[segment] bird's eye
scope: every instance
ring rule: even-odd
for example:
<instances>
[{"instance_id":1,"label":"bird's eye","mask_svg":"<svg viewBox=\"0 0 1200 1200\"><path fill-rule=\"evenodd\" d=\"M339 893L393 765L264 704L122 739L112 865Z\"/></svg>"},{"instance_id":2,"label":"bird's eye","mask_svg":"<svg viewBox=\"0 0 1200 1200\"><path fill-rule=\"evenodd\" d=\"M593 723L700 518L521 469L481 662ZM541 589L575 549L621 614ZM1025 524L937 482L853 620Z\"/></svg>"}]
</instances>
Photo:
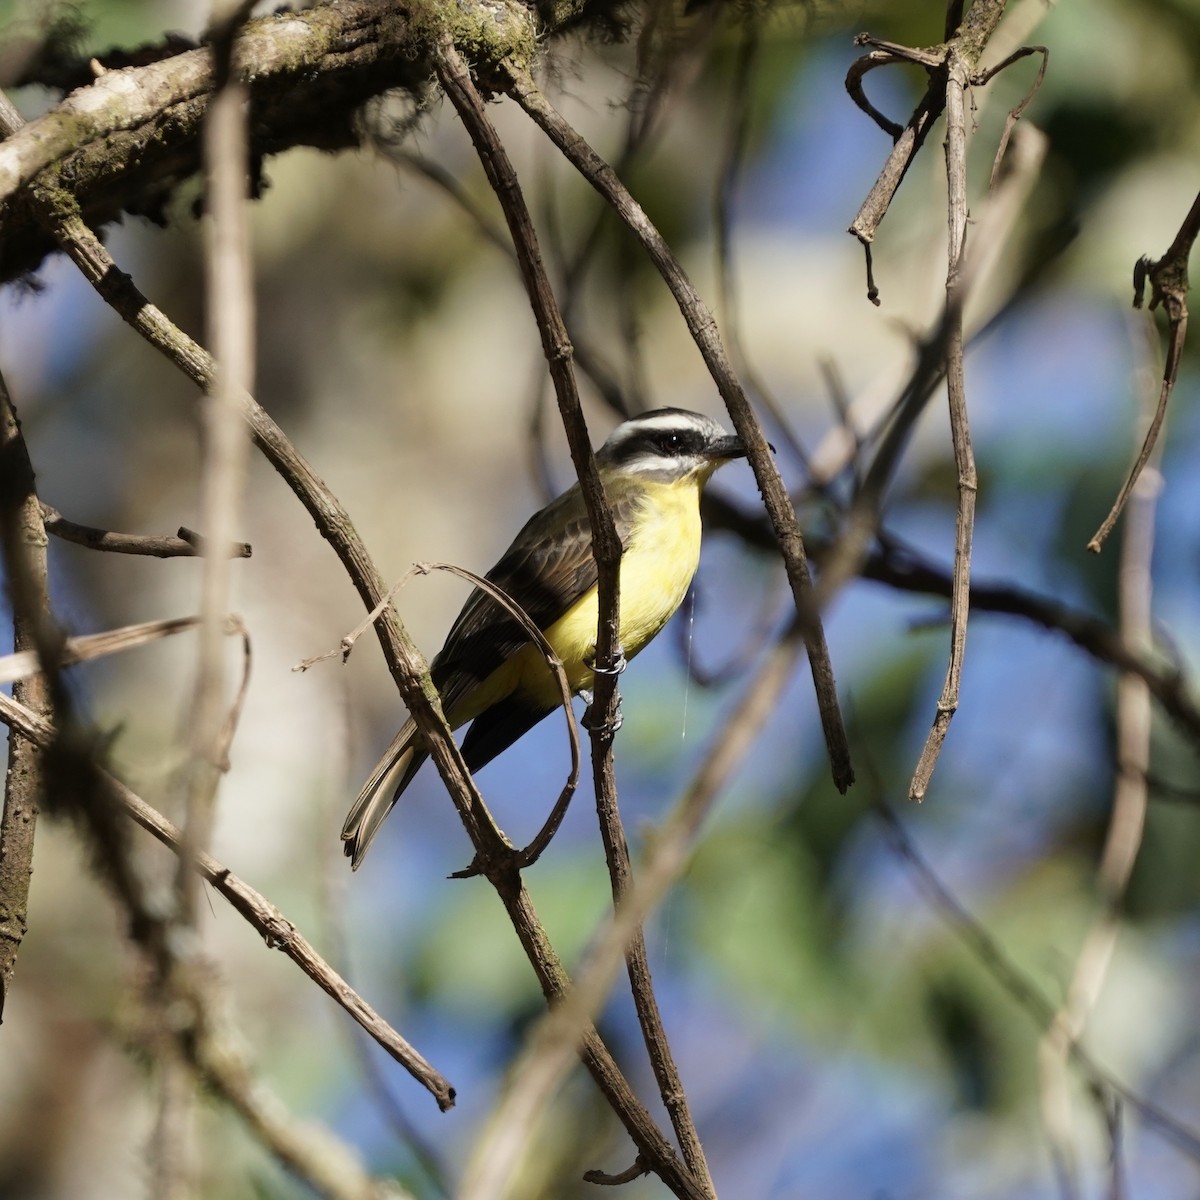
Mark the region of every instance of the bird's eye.
<instances>
[{"instance_id":1,"label":"bird's eye","mask_svg":"<svg viewBox=\"0 0 1200 1200\"><path fill-rule=\"evenodd\" d=\"M659 445L661 450L665 452L677 452L682 448L683 442L682 436L676 432L669 432L661 435L659 439Z\"/></svg>"}]
</instances>

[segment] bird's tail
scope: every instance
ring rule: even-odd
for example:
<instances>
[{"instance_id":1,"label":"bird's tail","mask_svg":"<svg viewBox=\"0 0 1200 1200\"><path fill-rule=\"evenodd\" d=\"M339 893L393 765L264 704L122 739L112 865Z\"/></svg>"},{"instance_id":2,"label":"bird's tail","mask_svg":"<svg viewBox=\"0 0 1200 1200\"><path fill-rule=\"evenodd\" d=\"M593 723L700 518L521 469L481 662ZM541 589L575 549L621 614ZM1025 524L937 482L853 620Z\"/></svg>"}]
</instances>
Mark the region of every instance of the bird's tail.
<instances>
[{"instance_id":1,"label":"bird's tail","mask_svg":"<svg viewBox=\"0 0 1200 1200\"><path fill-rule=\"evenodd\" d=\"M415 723L410 720L401 728L371 773L347 817L341 833L345 854L351 858L352 869L357 869L381 824L428 755L421 745Z\"/></svg>"}]
</instances>

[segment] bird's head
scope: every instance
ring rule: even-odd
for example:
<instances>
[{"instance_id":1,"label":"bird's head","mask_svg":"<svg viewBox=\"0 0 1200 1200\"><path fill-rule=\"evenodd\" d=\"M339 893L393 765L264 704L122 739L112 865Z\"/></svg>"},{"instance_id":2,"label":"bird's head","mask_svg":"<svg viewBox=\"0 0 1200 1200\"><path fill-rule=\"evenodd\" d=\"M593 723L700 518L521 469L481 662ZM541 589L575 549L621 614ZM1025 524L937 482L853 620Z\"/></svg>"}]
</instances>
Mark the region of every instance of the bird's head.
<instances>
[{"instance_id":1,"label":"bird's head","mask_svg":"<svg viewBox=\"0 0 1200 1200\"><path fill-rule=\"evenodd\" d=\"M602 471L617 472L661 482L671 482L694 477L702 484L722 463L747 455L741 438L730 434L715 421L705 415L678 408L660 408L642 414L623 423L613 431L597 453L597 462Z\"/></svg>"}]
</instances>

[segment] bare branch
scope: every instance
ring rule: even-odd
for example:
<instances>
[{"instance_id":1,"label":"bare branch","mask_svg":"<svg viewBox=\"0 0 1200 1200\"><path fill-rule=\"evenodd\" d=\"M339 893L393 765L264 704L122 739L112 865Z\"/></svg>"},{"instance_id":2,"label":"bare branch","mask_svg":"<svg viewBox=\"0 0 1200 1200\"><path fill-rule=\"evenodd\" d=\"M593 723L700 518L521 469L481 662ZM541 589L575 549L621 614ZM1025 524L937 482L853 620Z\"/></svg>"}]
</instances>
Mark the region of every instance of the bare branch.
<instances>
[{"instance_id":1,"label":"bare branch","mask_svg":"<svg viewBox=\"0 0 1200 1200\"><path fill-rule=\"evenodd\" d=\"M806 631L806 642L834 783L843 792L853 781L853 771L825 637L814 596L804 545L791 501L776 468L768 443L730 364L714 318L662 236L608 164L590 146L552 106L526 70L508 64L506 89L575 167L608 202L645 249L671 291L745 445L783 557L796 608Z\"/></svg>"},{"instance_id":2,"label":"bare branch","mask_svg":"<svg viewBox=\"0 0 1200 1200\"><path fill-rule=\"evenodd\" d=\"M919 802L924 798L958 702L969 612L970 570L978 479L970 436L964 374L962 301L958 294L962 280L967 221L965 92L968 78L967 65L952 44L947 54L945 87L947 136L945 150L948 193L948 265L946 288L945 366L951 434L958 486L953 591L951 599L951 646L946 676L932 726L910 783L909 798Z\"/></svg>"},{"instance_id":3,"label":"bare branch","mask_svg":"<svg viewBox=\"0 0 1200 1200\"><path fill-rule=\"evenodd\" d=\"M41 509L47 532L65 541L99 551L163 558L196 556L205 553L205 540L192 531L181 527L176 536L127 534L100 529L67 520L55 509L43 502ZM253 554L249 543L230 542L228 550L229 557L248 558Z\"/></svg>"},{"instance_id":4,"label":"bare branch","mask_svg":"<svg viewBox=\"0 0 1200 1200\"><path fill-rule=\"evenodd\" d=\"M47 575L46 541L29 454L4 379L0 375L0 551L13 600L14 654L37 660L36 626L49 620L49 591ZM16 962L28 925L28 899L38 814L45 783L44 759L37 746L26 738L13 733L8 742L3 811L0 817L0 1022L13 980ZM40 674L15 682L12 698L43 718L52 712L47 680Z\"/></svg>"},{"instance_id":5,"label":"bare branch","mask_svg":"<svg viewBox=\"0 0 1200 1200\"><path fill-rule=\"evenodd\" d=\"M1186 297L1189 290L1188 263L1192 247L1200 231L1200 193L1198 193L1173 242L1161 259L1153 262L1146 258L1139 259L1134 271L1134 307L1139 309L1143 305L1145 284L1148 279L1151 287L1150 310L1162 305L1169 319L1169 343L1158 402L1135 462L1110 512L1087 547L1098 554L1120 515L1153 451L1166 416L1167 408L1175 383L1187 333L1188 317Z\"/></svg>"},{"instance_id":6,"label":"bare branch","mask_svg":"<svg viewBox=\"0 0 1200 1200\"><path fill-rule=\"evenodd\" d=\"M432 1094L444 1111L454 1104L454 1088L334 971L296 927L276 906L206 852L196 857L195 869L263 938L268 947L282 951L421 1084ZM118 780L101 772L107 786L129 817L177 855L181 854L182 834L178 828ZM0 720L40 747L50 746L55 736L54 725L0 693Z\"/></svg>"}]
</instances>

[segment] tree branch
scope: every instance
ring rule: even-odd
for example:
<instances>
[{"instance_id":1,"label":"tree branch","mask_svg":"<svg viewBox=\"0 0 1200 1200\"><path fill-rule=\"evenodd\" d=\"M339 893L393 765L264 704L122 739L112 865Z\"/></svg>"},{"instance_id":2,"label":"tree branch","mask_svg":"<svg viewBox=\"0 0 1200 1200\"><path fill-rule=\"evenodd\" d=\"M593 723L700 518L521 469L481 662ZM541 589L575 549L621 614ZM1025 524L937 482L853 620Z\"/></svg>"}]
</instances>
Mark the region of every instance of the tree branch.
<instances>
[{"instance_id":1,"label":"tree branch","mask_svg":"<svg viewBox=\"0 0 1200 1200\"><path fill-rule=\"evenodd\" d=\"M200 168L200 131L214 84L211 50L201 46L143 65L105 71L0 146L0 281L35 270L54 245L41 231L35 189L62 189L71 194L87 223L100 228L127 211L159 220L175 189ZM253 188L259 190L258 166L268 156L301 144L333 151L358 145L362 136L355 117L363 103L393 88L407 88L420 96L428 82L434 11L372 0L341 0L298 11L283 11L248 23L237 41L234 60L247 66L250 80ZM484 5L445 4L445 19L461 30L479 63L517 51L532 57L536 36L549 36L567 16L566 5L555 6L552 24L539 30L528 8L512 0Z\"/></svg>"},{"instance_id":2,"label":"tree branch","mask_svg":"<svg viewBox=\"0 0 1200 1200\"><path fill-rule=\"evenodd\" d=\"M588 515L597 570L598 616L591 728L596 801L615 902L619 905L632 883L629 853L618 809L612 751L619 701L616 685L618 662L622 659L619 638L619 572L622 549L590 444L571 365L571 343L543 264L535 231L514 170L460 56L447 36L440 45L439 78L469 133L508 222L523 277L537 323ZM627 960L632 992L651 1062L686 1164L703 1196L716 1197L703 1152L665 1032L652 986L644 937L640 928L633 929L627 942ZM659 1165L642 1153L656 1173Z\"/></svg>"},{"instance_id":3,"label":"tree branch","mask_svg":"<svg viewBox=\"0 0 1200 1200\"><path fill-rule=\"evenodd\" d=\"M29 455L4 378L0 374L0 550L12 595L14 652L37 657L36 625L49 619L46 539ZM14 974L16 961L28 924L28 901L36 826L45 781L43 755L34 742L13 732L8 742L3 812L0 816L0 1022ZM48 716L51 710L47 679L40 674L14 682L13 699L41 717Z\"/></svg>"},{"instance_id":4,"label":"tree branch","mask_svg":"<svg viewBox=\"0 0 1200 1200\"><path fill-rule=\"evenodd\" d=\"M80 524L63 517L55 508L43 503L41 509L46 532L65 541L98 551L163 558L198 556L207 553L206 539L182 526L175 536L161 535L141 535L115 532ZM230 542L227 551L230 557L247 558L253 556L250 543Z\"/></svg>"},{"instance_id":5,"label":"tree branch","mask_svg":"<svg viewBox=\"0 0 1200 1200\"><path fill-rule=\"evenodd\" d=\"M830 659L809 572L805 547L792 504L774 463L768 443L729 362L714 318L658 230L612 169L549 102L526 70L507 62L505 88L596 191L607 200L650 257L671 292L745 445L783 558L798 617L802 623L833 779L839 790L845 791L854 777Z\"/></svg>"}]
</instances>

